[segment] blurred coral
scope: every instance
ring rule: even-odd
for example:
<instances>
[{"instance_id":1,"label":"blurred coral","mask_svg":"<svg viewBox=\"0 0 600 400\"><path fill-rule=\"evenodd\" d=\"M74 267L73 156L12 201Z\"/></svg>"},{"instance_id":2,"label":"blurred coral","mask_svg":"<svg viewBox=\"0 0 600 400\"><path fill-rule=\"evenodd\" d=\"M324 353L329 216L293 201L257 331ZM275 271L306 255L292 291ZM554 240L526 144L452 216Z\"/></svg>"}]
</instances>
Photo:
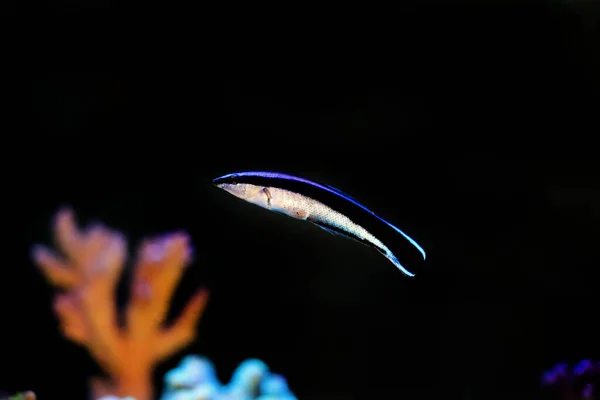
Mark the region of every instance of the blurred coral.
<instances>
[{"instance_id":1,"label":"blurred coral","mask_svg":"<svg viewBox=\"0 0 600 400\"><path fill-rule=\"evenodd\" d=\"M133 271L130 299L125 310L125 327L119 326L116 299L116 286L126 260L127 246L125 237L99 224L80 231L76 225L74 214L69 210L62 210L57 213L54 226L54 236L62 256L42 246L35 246L32 253L34 261L41 269L49 282L65 291L54 298L54 309L60 321L62 333L72 341L86 347L109 376L109 380L95 379L92 384L92 394L96 399L107 395L131 396L138 400L151 400L153 393L151 376L155 365L190 343L195 339L195 325L203 313L208 297L206 290L200 290L195 294L174 323L166 328L162 326L168 310L174 289L191 259L191 250L188 237L185 233L174 233L144 241L139 248Z\"/></svg>"},{"instance_id":2,"label":"blurred coral","mask_svg":"<svg viewBox=\"0 0 600 400\"><path fill-rule=\"evenodd\" d=\"M124 397L122 398L117 396L107 395L109 396L104 396L96 400L136 400L135 398L131 397Z\"/></svg>"},{"instance_id":3,"label":"blurred coral","mask_svg":"<svg viewBox=\"0 0 600 400\"><path fill-rule=\"evenodd\" d=\"M36 396L34 392L30 391L26 391L24 392L15 394L15 395L8 397L8 400L36 400Z\"/></svg>"},{"instance_id":4,"label":"blurred coral","mask_svg":"<svg viewBox=\"0 0 600 400\"><path fill-rule=\"evenodd\" d=\"M591 360L583 360L571 368L565 363L560 363L556 365L551 369L543 374L542 379L542 385L549 393L561 399L567 400L594 400L598 398L598 390L600 379L600 362L595 362Z\"/></svg>"},{"instance_id":5,"label":"blurred coral","mask_svg":"<svg viewBox=\"0 0 600 400\"><path fill-rule=\"evenodd\" d=\"M214 366L207 358L193 355L184 358L178 367L168 372L164 378L165 392L160 400L297 400L289 388L287 382L283 376L271 373L267 365L258 359L250 359L243 362L237 367L230 382L224 385L219 382Z\"/></svg>"}]
</instances>

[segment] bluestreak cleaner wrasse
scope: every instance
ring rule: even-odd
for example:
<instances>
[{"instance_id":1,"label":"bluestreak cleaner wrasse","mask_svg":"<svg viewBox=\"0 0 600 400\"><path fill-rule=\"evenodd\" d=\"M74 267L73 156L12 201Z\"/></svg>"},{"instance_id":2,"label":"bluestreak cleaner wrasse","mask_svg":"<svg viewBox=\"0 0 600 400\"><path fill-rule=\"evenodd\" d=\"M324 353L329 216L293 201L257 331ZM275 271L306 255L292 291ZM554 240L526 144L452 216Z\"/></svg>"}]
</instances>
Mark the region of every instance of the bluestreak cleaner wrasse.
<instances>
[{"instance_id":1,"label":"bluestreak cleaner wrasse","mask_svg":"<svg viewBox=\"0 0 600 400\"><path fill-rule=\"evenodd\" d=\"M340 190L302 178L275 172L241 172L225 175L215 179L213 183L218 187L241 199L269 210L302 220L306 220L333 234L353 239L378 250L401 271L408 276L415 276L400 263L397 257L401 257L406 263L415 264L421 263L426 259L425 251L411 238L398 228L383 219Z\"/></svg>"}]
</instances>

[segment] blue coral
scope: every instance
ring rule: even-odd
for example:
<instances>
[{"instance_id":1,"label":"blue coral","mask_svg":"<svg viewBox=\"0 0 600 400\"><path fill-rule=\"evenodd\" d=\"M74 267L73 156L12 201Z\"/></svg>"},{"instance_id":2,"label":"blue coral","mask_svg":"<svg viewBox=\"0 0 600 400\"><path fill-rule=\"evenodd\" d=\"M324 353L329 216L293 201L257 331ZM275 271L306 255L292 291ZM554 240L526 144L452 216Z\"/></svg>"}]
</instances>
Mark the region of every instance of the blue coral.
<instances>
[{"instance_id":1,"label":"blue coral","mask_svg":"<svg viewBox=\"0 0 600 400\"><path fill-rule=\"evenodd\" d=\"M219 382L213 364L205 357L192 355L184 358L178 367L168 372L165 376L165 392L160 400L297 400L289 388L286 379L282 376L271 372L265 363L257 359L249 359L241 363L235 370L229 383L223 385Z\"/></svg>"}]
</instances>

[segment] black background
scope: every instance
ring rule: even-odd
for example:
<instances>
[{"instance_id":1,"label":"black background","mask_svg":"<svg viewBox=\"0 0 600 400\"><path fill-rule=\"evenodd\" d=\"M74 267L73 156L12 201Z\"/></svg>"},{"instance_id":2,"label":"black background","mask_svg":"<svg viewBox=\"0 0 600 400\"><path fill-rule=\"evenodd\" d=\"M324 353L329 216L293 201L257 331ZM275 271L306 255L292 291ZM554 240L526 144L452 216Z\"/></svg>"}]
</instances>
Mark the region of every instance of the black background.
<instances>
[{"instance_id":1,"label":"black background","mask_svg":"<svg viewBox=\"0 0 600 400\"><path fill-rule=\"evenodd\" d=\"M6 76L9 104L3 126L5 262L0 271L2 315L2 390L34 389L40 398L85 398L86 378L98 370L85 351L60 337L51 307L52 290L28 258L32 243L51 243L50 222L59 205L71 204L82 223L98 220L127 234L131 249L142 237L184 228L191 234L197 254L176 295L173 315L197 286L207 286L213 296L198 329L198 342L157 369L157 380L186 353L202 353L213 359L223 381L243 358L258 357L286 377L300 399L532 398L538 395L539 374L557 362L600 357L597 331L600 193L597 145L599 99L598 12L588 4L571 1L514 5L452 4L400 5L395 9L372 11L346 6L330 11L303 5L287 10L274 8L219 11L175 3L146 5L98 0L92 3L60 2L33 11L20 9L13 33L14 53L7 51L5 62L16 69ZM212 186L212 178L240 170L274 170L298 175L339 187L409 233L429 252L428 272L422 278L406 279L389 262L371 249L239 201Z\"/></svg>"}]
</instances>

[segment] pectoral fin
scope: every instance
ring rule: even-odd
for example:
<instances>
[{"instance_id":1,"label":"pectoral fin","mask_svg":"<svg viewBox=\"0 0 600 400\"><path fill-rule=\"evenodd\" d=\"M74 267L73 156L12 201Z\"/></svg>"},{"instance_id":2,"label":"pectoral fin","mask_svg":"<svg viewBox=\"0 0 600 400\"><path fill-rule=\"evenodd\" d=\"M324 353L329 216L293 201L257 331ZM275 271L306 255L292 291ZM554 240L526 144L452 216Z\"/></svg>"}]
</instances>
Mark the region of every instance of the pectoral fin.
<instances>
[{"instance_id":1,"label":"pectoral fin","mask_svg":"<svg viewBox=\"0 0 600 400\"><path fill-rule=\"evenodd\" d=\"M270 188L265 187L261 190L263 190L267 197L267 203L269 207L271 207L271 203L272 195L269 189Z\"/></svg>"}]
</instances>

